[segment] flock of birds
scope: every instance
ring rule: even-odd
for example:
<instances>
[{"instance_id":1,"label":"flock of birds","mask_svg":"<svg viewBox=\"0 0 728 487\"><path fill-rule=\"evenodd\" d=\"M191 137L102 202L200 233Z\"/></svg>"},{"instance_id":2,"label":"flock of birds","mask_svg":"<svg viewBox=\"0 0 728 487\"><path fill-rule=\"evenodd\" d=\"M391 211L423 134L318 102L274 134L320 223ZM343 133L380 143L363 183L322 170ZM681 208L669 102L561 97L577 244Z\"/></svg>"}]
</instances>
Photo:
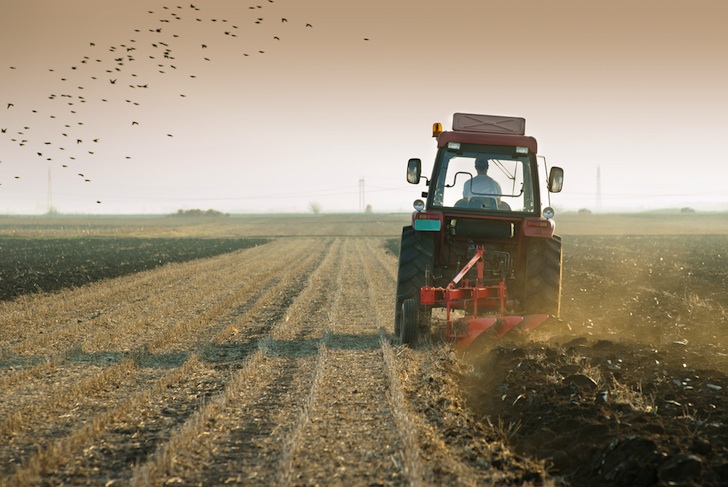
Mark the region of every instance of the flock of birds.
<instances>
[{"instance_id":1,"label":"flock of birds","mask_svg":"<svg viewBox=\"0 0 728 487\"><path fill-rule=\"evenodd\" d=\"M159 76L149 76L155 69L159 75L173 74L194 79L198 77L185 68L212 61L207 47L225 38L236 38L244 26L276 23L276 34L269 40L276 43L291 32L289 25L299 25L303 30L314 29L313 23L283 17L269 18L265 8L275 0L268 0L262 5L250 5L248 18L241 22L203 16L196 4L163 6L161 11L148 10L147 14L155 22L144 29L135 29L132 38L122 43L103 47L93 42L88 42L88 53L71 65L61 69L49 68L48 72L56 75L47 81L59 83L60 91L47 94L53 108L52 114L9 98L0 108L0 143L0 175L4 173L2 162L5 144L15 145L31 157L71 171L77 167L79 181L89 184L92 180L84 169L101 151L104 144L104 133L93 133L99 125L98 119L85 117L91 111L98 114L100 107L104 113L114 112L109 106L120 103L132 108L133 118L118 122L138 130L144 130L144 111L134 107L142 107L144 98L138 92L159 87ZM178 59L177 47L184 41L188 46L191 37L211 27L221 37L199 40L199 47L191 62ZM240 50L242 57L266 54L264 49ZM169 85L162 84L165 93L169 92ZM9 179L20 179L21 175L10 175ZM129 111L121 108L120 114L129 115ZM190 55L186 46L182 57ZM6 181L0 176L0 186ZM131 159L133 155L125 155L125 159ZM190 28L192 23L201 28ZM13 96L3 92L2 97ZM187 94L181 93L179 97L185 98ZM35 132L36 124L42 128ZM172 131L165 136L174 137ZM17 66L8 66L13 71Z\"/></svg>"}]
</instances>

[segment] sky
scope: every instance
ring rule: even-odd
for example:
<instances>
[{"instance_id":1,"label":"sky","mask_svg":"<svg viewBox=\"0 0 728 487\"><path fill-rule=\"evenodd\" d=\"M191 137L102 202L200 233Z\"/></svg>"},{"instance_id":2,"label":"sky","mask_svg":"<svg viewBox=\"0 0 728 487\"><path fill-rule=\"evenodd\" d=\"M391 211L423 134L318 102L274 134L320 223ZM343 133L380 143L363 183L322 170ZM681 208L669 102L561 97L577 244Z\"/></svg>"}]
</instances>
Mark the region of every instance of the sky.
<instances>
[{"instance_id":1,"label":"sky","mask_svg":"<svg viewBox=\"0 0 728 487\"><path fill-rule=\"evenodd\" d=\"M3 0L0 4L0 198L0 214L80 213L97 214L173 213L181 209L211 209L233 213L286 212L357 212L369 205L374 212L412 211L412 203L426 187L409 185L404 178L407 159L421 157L425 173L430 172L436 149L430 130L435 121L450 129L455 111L525 117L527 134L535 137L548 164L565 169L564 191L550 198L557 210L625 211L688 206L704 211L728 210L728 156L721 146L728 132L728 40L728 2L720 0L548 0L355 1L327 0L121 0Z\"/></svg>"}]
</instances>

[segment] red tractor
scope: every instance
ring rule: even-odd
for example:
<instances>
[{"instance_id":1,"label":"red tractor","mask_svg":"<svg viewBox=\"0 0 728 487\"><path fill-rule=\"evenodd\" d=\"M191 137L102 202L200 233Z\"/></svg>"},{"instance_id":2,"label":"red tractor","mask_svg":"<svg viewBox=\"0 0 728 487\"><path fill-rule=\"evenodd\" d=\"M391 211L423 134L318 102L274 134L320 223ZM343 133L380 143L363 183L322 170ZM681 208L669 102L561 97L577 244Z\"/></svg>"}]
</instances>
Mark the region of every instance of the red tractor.
<instances>
[{"instance_id":1,"label":"red tractor","mask_svg":"<svg viewBox=\"0 0 728 487\"><path fill-rule=\"evenodd\" d=\"M433 124L433 135L437 140L437 152L431 178L423 177L421 159L409 159L407 169L407 182L417 185L423 178L428 188L414 204L412 224L403 228L399 259L395 315L395 334L404 344L415 345L421 331L430 331L433 309L440 309L440 322L444 321L444 336L459 348L468 347L480 334L501 336L514 327L531 330L559 312L561 289L561 238L554 234L553 210L548 204L548 192L559 192L563 184L563 170L558 167L547 168L544 159L537 155L537 140L525 134L524 118L455 113L451 131L443 131L440 123Z\"/></svg>"}]
</instances>

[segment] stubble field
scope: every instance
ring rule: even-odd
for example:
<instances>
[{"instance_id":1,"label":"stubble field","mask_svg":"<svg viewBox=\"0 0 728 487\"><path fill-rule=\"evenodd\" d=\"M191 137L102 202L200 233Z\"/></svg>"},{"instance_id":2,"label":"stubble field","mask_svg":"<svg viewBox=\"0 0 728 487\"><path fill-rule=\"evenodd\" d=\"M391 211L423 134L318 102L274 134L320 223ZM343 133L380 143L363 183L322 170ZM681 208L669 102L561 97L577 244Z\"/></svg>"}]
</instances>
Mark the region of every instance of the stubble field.
<instances>
[{"instance_id":1,"label":"stubble field","mask_svg":"<svg viewBox=\"0 0 728 487\"><path fill-rule=\"evenodd\" d=\"M7 293L0 305L0 480L1 485L642 485L718 485L728 477L728 442L726 325L728 228L722 215L564 217L556 226L564 238L562 321L550 320L532 335L494 342L490 348L458 355L435 337L410 350L391 340L396 267L396 241L408 215L308 216L231 217L217 220L161 218L77 219L0 219L0 254L14 266L0 269L0 291ZM21 286L25 275L35 276L33 289ZM35 244L44 250L20 255Z\"/></svg>"}]
</instances>

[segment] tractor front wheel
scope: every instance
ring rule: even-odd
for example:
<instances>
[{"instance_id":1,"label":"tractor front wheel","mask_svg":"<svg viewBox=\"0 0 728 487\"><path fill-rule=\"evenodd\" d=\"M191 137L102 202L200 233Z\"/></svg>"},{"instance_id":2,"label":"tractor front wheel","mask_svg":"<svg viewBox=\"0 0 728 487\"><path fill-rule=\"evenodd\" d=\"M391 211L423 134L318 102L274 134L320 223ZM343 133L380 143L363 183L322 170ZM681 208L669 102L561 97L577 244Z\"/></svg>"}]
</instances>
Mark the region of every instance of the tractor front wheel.
<instances>
[{"instance_id":1,"label":"tractor front wheel","mask_svg":"<svg viewBox=\"0 0 728 487\"><path fill-rule=\"evenodd\" d=\"M414 299L407 299L403 301L400 316L401 321L399 328L399 334L400 342L404 345L415 346L417 342L419 329L419 324L418 319L419 315L418 302Z\"/></svg>"}]
</instances>

